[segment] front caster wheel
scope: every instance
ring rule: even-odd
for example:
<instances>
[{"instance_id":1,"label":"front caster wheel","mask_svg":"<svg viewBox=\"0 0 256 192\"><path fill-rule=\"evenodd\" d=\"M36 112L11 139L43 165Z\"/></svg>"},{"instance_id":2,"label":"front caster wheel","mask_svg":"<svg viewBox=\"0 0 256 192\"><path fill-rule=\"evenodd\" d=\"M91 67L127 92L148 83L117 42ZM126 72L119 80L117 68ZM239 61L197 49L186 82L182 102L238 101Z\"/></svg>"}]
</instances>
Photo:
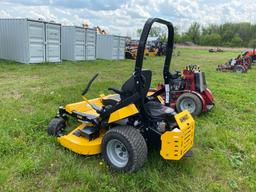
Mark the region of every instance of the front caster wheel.
<instances>
[{"instance_id":1,"label":"front caster wheel","mask_svg":"<svg viewBox=\"0 0 256 192\"><path fill-rule=\"evenodd\" d=\"M135 171L141 167L142 167L147 157L147 146L145 141L143 137L138 130L131 126L118 126L109 130L104 136L102 142L102 155L104 160L111 170L119 172L131 172Z\"/></svg>"},{"instance_id":2,"label":"front caster wheel","mask_svg":"<svg viewBox=\"0 0 256 192\"><path fill-rule=\"evenodd\" d=\"M61 136L64 131L65 127L66 127L66 123L64 119L60 117L52 119L48 126L47 131L50 136L54 136L56 137Z\"/></svg>"}]
</instances>

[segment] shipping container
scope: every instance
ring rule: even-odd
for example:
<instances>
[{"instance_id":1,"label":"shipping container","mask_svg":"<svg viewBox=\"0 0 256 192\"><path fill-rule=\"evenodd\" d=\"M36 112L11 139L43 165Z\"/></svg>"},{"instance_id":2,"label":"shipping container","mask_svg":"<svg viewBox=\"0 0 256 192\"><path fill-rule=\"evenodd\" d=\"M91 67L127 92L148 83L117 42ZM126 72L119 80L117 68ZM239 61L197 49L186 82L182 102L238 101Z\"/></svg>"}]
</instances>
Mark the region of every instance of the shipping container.
<instances>
[{"instance_id":1,"label":"shipping container","mask_svg":"<svg viewBox=\"0 0 256 192\"><path fill-rule=\"evenodd\" d=\"M86 28L74 26L62 26L62 59L67 60L74 60L72 61L79 60L95 60L96 58L96 31L93 29Z\"/></svg>"},{"instance_id":2,"label":"shipping container","mask_svg":"<svg viewBox=\"0 0 256 192\"><path fill-rule=\"evenodd\" d=\"M96 54L96 57L100 59L115 60L120 59L124 59L125 57L125 53L124 55L125 49L125 44L126 38L124 37L113 35L105 35L97 34Z\"/></svg>"},{"instance_id":3,"label":"shipping container","mask_svg":"<svg viewBox=\"0 0 256 192\"><path fill-rule=\"evenodd\" d=\"M61 25L56 23L50 22L46 22L41 20L21 19L0 19L0 58L10 60L12 60L23 63L39 63L47 61L48 62L61 62Z\"/></svg>"}]
</instances>

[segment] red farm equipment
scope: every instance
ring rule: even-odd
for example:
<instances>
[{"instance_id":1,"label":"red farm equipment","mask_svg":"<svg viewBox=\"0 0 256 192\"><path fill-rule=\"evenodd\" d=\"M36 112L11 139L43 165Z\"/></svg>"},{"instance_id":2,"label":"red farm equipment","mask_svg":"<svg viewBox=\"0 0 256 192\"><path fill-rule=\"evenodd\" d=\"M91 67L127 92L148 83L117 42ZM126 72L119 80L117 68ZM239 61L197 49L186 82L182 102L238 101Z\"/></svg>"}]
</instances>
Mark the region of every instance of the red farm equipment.
<instances>
[{"instance_id":1,"label":"red farm equipment","mask_svg":"<svg viewBox=\"0 0 256 192\"><path fill-rule=\"evenodd\" d=\"M165 102L169 100L170 106L175 109L179 112L188 109L193 116L199 116L202 112L206 112L213 108L214 104L214 99L211 91L207 87L205 73L200 71L199 67L196 65L189 65L184 69L182 75L180 71L176 71L176 74L171 74L171 82L169 86L161 84L158 85L157 89L151 89L156 92L152 95L161 95ZM171 94L168 97L164 94L166 89L168 89L168 86Z\"/></svg>"},{"instance_id":2,"label":"red farm equipment","mask_svg":"<svg viewBox=\"0 0 256 192\"><path fill-rule=\"evenodd\" d=\"M256 50L254 49L252 50L248 50L243 52L242 55L243 56L245 56L251 58L251 62L256 62Z\"/></svg>"},{"instance_id":3,"label":"red farm equipment","mask_svg":"<svg viewBox=\"0 0 256 192\"><path fill-rule=\"evenodd\" d=\"M231 59L226 63L222 65L218 65L217 69L215 70L220 71L231 71L240 73L244 73L248 71L248 69L250 69L254 61L256 61L256 53L254 48L253 50L247 51L245 51L238 55L235 59Z\"/></svg>"},{"instance_id":4,"label":"red farm equipment","mask_svg":"<svg viewBox=\"0 0 256 192\"><path fill-rule=\"evenodd\" d=\"M231 59L226 63L218 66L216 70L219 71L225 72L228 71L240 73L244 73L248 71L248 69L250 69L252 64L251 57L246 56L242 56L240 55L235 59Z\"/></svg>"}]
</instances>

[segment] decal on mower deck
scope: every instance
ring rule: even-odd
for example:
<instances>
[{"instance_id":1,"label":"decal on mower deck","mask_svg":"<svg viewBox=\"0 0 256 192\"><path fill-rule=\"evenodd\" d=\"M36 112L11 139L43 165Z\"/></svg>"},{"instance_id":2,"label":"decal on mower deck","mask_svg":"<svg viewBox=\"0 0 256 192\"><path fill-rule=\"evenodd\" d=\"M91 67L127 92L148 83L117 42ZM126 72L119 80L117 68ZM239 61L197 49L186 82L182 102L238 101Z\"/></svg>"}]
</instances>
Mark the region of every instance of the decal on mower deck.
<instances>
[{"instance_id":1,"label":"decal on mower deck","mask_svg":"<svg viewBox=\"0 0 256 192\"><path fill-rule=\"evenodd\" d=\"M182 123L189 119L188 115L185 115L180 118L180 122L182 122Z\"/></svg>"},{"instance_id":2,"label":"decal on mower deck","mask_svg":"<svg viewBox=\"0 0 256 192\"><path fill-rule=\"evenodd\" d=\"M195 127L195 122L192 116L189 112L188 110L186 110L182 111L182 112L175 115L175 118L178 125L181 130L183 129L187 129L185 128L189 125Z\"/></svg>"}]
</instances>

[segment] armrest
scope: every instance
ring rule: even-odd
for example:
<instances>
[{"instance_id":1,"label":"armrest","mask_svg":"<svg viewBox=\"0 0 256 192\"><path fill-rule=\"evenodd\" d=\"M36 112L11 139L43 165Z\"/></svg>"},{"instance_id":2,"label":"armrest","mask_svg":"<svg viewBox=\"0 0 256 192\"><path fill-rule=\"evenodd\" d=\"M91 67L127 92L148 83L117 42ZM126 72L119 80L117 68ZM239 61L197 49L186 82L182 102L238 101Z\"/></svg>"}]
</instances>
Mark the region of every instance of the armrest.
<instances>
[{"instance_id":1,"label":"armrest","mask_svg":"<svg viewBox=\"0 0 256 192\"><path fill-rule=\"evenodd\" d=\"M153 94L147 97L149 98L147 99L152 100L158 96L165 92L165 88L163 85L163 87L153 93Z\"/></svg>"},{"instance_id":2,"label":"armrest","mask_svg":"<svg viewBox=\"0 0 256 192\"><path fill-rule=\"evenodd\" d=\"M123 91L113 88L108 88L109 91L112 91L120 95L124 92Z\"/></svg>"}]
</instances>

